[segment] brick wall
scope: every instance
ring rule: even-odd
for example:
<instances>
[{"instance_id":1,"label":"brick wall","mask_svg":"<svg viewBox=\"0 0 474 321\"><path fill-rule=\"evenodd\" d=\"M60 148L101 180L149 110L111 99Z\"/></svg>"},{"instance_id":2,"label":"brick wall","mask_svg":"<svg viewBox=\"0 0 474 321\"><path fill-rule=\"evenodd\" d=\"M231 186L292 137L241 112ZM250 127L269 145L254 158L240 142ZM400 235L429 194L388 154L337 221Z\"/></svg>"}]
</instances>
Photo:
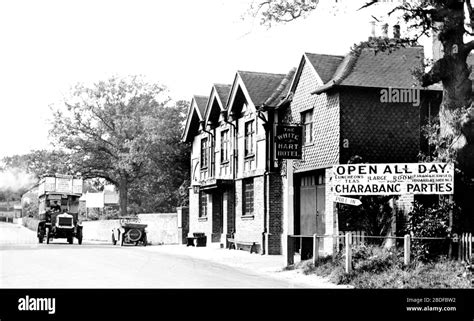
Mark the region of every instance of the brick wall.
<instances>
[{"instance_id":1,"label":"brick wall","mask_svg":"<svg viewBox=\"0 0 474 321\"><path fill-rule=\"evenodd\" d=\"M254 213L253 217L245 217L242 215L243 211L243 207L242 200L243 202L242 187L242 180L236 180L236 204L235 208L236 212L236 229L235 238L238 240L252 242L258 242L261 246L264 229L263 221L264 219L264 209L263 176L254 177Z\"/></svg>"},{"instance_id":2,"label":"brick wall","mask_svg":"<svg viewBox=\"0 0 474 321\"><path fill-rule=\"evenodd\" d=\"M268 225L269 229L268 240L268 254L282 254L282 243L283 221L283 185L281 174L271 173L269 176L269 189L268 187L269 195L269 220Z\"/></svg>"},{"instance_id":3,"label":"brick wall","mask_svg":"<svg viewBox=\"0 0 474 321\"><path fill-rule=\"evenodd\" d=\"M199 193L195 193L191 188L190 190L189 205L189 234L191 237L193 233L204 233L207 237L210 242L212 235L212 208L208 201L208 213L207 218L199 218Z\"/></svg>"}]
</instances>

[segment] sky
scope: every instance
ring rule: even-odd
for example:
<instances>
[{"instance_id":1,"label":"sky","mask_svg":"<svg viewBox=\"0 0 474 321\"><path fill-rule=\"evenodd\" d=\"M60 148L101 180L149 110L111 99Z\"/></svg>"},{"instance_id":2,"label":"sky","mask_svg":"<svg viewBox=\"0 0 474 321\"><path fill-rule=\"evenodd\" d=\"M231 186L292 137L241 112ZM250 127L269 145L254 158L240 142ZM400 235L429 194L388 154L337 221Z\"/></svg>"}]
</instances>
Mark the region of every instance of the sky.
<instances>
[{"instance_id":1,"label":"sky","mask_svg":"<svg viewBox=\"0 0 474 321\"><path fill-rule=\"evenodd\" d=\"M321 0L317 10L304 19L268 28L261 26L258 19L247 18L243 20L242 16L249 7L251 0L4 0L0 1L0 158L50 147L47 136L51 114L49 106L59 101L75 83L92 83L116 75L142 75L150 81L166 85L173 100L191 100L193 94L209 95L213 83L232 83L236 70L284 73L297 66L304 52L345 55L354 43L367 39L371 32L370 23L372 14L380 18L392 4L381 5L369 10L355 11L364 1L347 1L345 5L336 7L331 0ZM391 26L396 17L387 20Z\"/></svg>"}]
</instances>

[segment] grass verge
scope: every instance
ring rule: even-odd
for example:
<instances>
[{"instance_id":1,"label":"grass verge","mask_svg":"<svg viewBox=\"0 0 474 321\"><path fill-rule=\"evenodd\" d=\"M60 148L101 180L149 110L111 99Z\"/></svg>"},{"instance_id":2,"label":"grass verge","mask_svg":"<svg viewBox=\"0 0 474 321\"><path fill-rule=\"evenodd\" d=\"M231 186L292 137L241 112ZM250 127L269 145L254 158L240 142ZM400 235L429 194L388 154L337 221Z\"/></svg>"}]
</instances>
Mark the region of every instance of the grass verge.
<instances>
[{"instance_id":1,"label":"grass verge","mask_svg":"<svg viewBox=\"0 0 474 321\"><path fill-rule=\"evenodd\" d=\"M353 249L353 270L349 273L345 273L344 266L345 257L342 251L335 258L329 257L321 258L315 266L311 260L303 261L294 265L292 269L300 269L305 274L313 274L324 277L333 283L350 285L357 288L471 288L471 276L466 271L465 265L460 262L441 258L436 261L425 263L416 260L408 266L403 266L403 253L374 246L359 245Z\"/></svg>"}]
</instances>

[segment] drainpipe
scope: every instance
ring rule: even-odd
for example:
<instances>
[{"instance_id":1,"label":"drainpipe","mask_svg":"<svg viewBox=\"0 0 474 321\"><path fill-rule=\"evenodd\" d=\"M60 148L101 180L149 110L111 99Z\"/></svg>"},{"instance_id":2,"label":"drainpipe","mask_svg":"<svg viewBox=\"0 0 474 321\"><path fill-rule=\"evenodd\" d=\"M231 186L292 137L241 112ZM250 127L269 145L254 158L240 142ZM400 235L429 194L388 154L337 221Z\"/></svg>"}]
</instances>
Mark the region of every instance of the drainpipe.
<instances>
[{"instance_id":1,"label":"drainpipe","mask_svg":"<svg viewBox=\"0 0 474 321\"><path fill-rule=\"evenodd\" d=\"M268 174L270 173L271 165L271 142L270 138L271 128L270 123L263 114L266 108L265 104L257 108L257 113L258 117L264 122L263 126L265 130L265 138L266 154L265 171L263 176L264 182L264 229L262 237L262 255L266 255L266 249L268 241L267 237L269 232L268 223L269 225L269 193L267 189L269 185L267 181L268 179ZM269 114L270 117L270 111Z\"/></svg>"}]
</instances>

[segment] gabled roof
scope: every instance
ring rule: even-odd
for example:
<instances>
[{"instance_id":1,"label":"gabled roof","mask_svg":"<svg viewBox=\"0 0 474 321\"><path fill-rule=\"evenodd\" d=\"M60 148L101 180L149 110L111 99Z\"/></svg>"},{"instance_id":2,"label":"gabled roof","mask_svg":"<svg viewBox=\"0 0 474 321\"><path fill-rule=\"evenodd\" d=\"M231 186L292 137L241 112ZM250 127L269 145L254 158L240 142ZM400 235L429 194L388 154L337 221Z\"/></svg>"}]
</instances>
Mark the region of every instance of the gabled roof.
<instances>
[{"instance_id":1,"label":"gabled roof","mask_svg":"<svg viewBox=\"0 0 474 321\"><path fill-rule=\"evenodd\" d=\"M421 67L424 57L423 47L409 47L398 49L391 52L376 52L371 49L364 49L358 57L351 71L340 85L350 86L373 87L380 87L409 88L416 83L411 70Z\"/></svg>"},{"instance_id":2,"label":"gabled roof","mask_svg":"<svg viewBox=\"0 0 474 321\"><path fill-rule=\"evenodd\" d=\"M182 137L182 141L187 142L191 141L190 138L191 138L190 134L192 131L191 129L199 128L199 121L202 121L208 99L210 97L198 95L194 95L191 101L188 111L188 115L187 115L185 128Z\"/></svg>"},{"instance_id":3,"label":"gabled roof","mask_svg":"<svg viewBox=\"0 0 474 321\"><path fill-rule=\"evenodd\" d=\"M194 95L193 98L199 110L200 114L203 117L205 115L205 111L206 107L209 97L207 96L198 95Z\"/></svg>"},{"instance_id":4,"label":"gabled roof","mask_svg":"<svg viewBox=\"0 0 474 321\"><path fill-rule=\"evenodd\" d=\"M226 108L226 103L232 86L225 84L214 84L211 90L210 94L205 111L204 118L206 124L210 119L212 114L212 118L217 120L221 111L224 111ZM217 105L219 107L213 107Z\"/></svg>"},{"instance_id":5,"label":"gabled roof","mask_svg":"<svg viewBox=\"0 0 474 321\"><path fill-rule=\"evenodd\" d=\"M214 84L214 87L218 95L220 100L222 103L223 108L226 108L226 103L228 99L231 89L232 85L228 84Z\"/></svg>"},{"instance_id":6,"label":"gabled roof","mask_svg":"<svg viewBox=\"0 0 474 321\"><path fill-rule=\"evenodd\" d=\"M306 53L304 54L308 59L308 60L313 66L313 67L317 72L323 82L323 83L327 83L331 79L335 72L338 67L344 58L344 56L331 55L323 54Z\"/></svg>"},{"instance_id":7,"label":"gabled roof","mask_svg":"<svg viewBox=\"0 0 474 321\"><path fill-rule=\"evenodd\" d=\"M320 94L335 86L345 86L366 87L379 88L383 87L402 88L411 88L416 87L421 88L417 83L412 73L413 70L421 67L424 57L423 47L418 46L401 48L388 52L376 52L372 49L366 48L357 54L352 52L342 59L329 80L324 82L324 85L318 87L313 93ZM321 68L317 65L314 67L319 75L321 73L327 75L329 69L326 65ZM426 89L439 90L439 86L431 86Z\"/></svg>"},{"instance_id":8,"label":"gabled roof","mask_svg":"<svg viewBox=\"0 0 474 321\"><path fill-rule=\"evenodd\" d=\"M274 90L278 87L285 76L285 74L264 73L260 72L238 71L238 73L242 80L252 101L255 106L260 106L273 94Z\"/></svg>"}]
</instances>

